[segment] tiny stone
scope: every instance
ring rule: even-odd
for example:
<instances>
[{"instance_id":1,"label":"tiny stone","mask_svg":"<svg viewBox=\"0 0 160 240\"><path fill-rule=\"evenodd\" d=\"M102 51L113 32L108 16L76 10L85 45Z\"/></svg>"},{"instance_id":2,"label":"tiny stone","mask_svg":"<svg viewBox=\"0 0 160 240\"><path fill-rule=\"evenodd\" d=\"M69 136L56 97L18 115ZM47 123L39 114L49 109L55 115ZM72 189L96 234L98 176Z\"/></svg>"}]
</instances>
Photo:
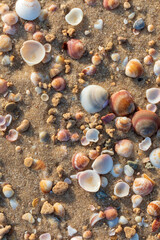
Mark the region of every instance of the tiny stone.
<instances>
[{"instance_id":1,"label":"tiny stone","mask_svg":"<svg viewBox=\"0 0 160 240\"><path fill-rule=\"evenodd\" d=\"M129 14L128 18L131 20L135 17L135 12L131 12L133 13Z\"/></svg>"},{"instance_id":2,"label":"tiny stone","mask_svg":"<svg viewBox=\"0 0 160 240\"><path fill-rule=\"evenodd\" d=\"M16 146L16 149L15 149L17 153L19 153L23 150L22 149L20 146Z\"/></svg>"},{"instance_id":3,"label":"tiny stone","mask_svg":"<svg viewBox=\"0 0 160 240\"><path fill-rule=\"evenodd\" d=\"M148 42L149 47L153 47L154 46L156 42L153 40L152 40Z\"/></svg>"},{"instance_id":4,"label":"tiny stone","mask_svg":"<svg viewBox=\"0 0 160 240\"><path fill-rule=\"evenodd\" d=\"M54 211L54 207L49 203L47 202L49 201L45 201L43 204L42 208L41 209L41 214L45 214L44 215L48 214L52 214Z\"/></svg>"},{"instance_id":5,"label":"tiny stone","mask_svg":"<svg viewBox=\"0 0 160 240\"><path fill-rule=\"evenodd\" d=\"M53 193L57 195L63 195L68 189L68 184L65 182L59 181L52 189Z\"/></svg>"},{"instance_id":6,"label":"tiny stone","mask_svg":"<svg viewBox=\"0 0 160 240\"><path fill-rule=\"evenodd\" d=\"M125 227L124 230L126 238L130 239L130 238L136 234L136 230L133 228L129 227Z\"/></svg>"},{"instance_id":7,"label":"tiny stone","mask_svg":"<svg viewBox=\"0 0 160 240\"><path fill-rule=\"evenodd\" d=\"M133 28L137 30L141 30L145 27L145 23L143 19L141 17L140 19L136 20L133 25Z\"/></svg>"},{"instance_id":8,"label":"tiny stone","mask_svg":"<svg viewBox=\"0 0 160 240\"><path fill-rule=\"evenodd\" d=\"M29 168L30 167L32 166L33 162L33 158L29 157L28 157L24 159L24 165Z\"/></svg>"}]
</instances>

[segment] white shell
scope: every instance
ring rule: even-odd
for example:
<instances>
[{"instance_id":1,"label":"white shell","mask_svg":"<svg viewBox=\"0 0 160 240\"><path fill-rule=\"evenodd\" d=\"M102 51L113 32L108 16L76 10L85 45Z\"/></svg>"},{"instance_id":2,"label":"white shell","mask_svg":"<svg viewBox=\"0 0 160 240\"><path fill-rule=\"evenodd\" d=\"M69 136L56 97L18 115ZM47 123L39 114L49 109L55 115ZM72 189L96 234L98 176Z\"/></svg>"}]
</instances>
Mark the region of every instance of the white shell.
<instances>
[{"instance_id":1,"label":"white shell","mask_svg":"<svg viewBox=\"0 0 160 240\"><path fill-rule=\"evenodd\" d=\"M84 171L79 173L77 176L79 184L83 189L89 192L97 192L99 190L101 182L100 177L94 170L86 170Z\"/></svg>"},{"instance_id":2,"label":"white shell","mask_svg":"<svg viewBox=\"0 0 160 240\"><path fill-rule=\"evenodd\" d=\"M119 182L115 185L114 190L114 195L115 195L121 198L127 196L128 196L130 187L129 186L128 184L122 181L123 182Z\"/></svg>"},{"instance_id":3,"label":"white shell","mask_svg":"<svg viewBox=\"0 0 160 240\"><path fill-rule=\"evenodd\" d=\"M92 165L93 171L94 169L97 173L102 174L106 174L112 170L113 166L113 161L111 156L107 154L103 154L99 156L98 156L95 160Z\"/></svg>"},{"instance_id":4,"label":"white shell","mask_svg":"<svg viewBox=\"0 0 160 240\"><path fill-rule=\"evenodd\" d=\"M160 74L160 60L159 60L155 62L154 68L154 72L156 76L159 76Z\"/></svg>"},{"instance_id":5,"label":"white shell","mask_svg":"<svg viewBox=\"0 0 160 240\"><path fill-rule=\"evenodd\" d=\"M86 87L82 90L80 97L80 100L83 107L88 113L95 113L101 111L106 105L107 107L108 101L108 95L106 90L100 86L96 85L90 85Z\"/></svg>"},{"instance_id":6,"label":"white shell","mask_svg":"<svg viewBox=\"0 0 160 240\"><path fill-rule=\"evenodd\" d=\"M119 220L119 224L124 225L128 223L128 221L125 216L120 216Z\"/></svg>"},{"instance_id":7,"label":"white shell","mask_svg":"<svg viewBox=\"0 0 160 240\"><path fill-rule=\"evenodd\" d=\"M74 26L78 26L76 25L80 24L83 19L83 11L79 8L73 8L65 17L66 22L71 25Z\"/></svg>"},{"instance_id":8,"label":"white shell","mask_svg":"<svg viewBox=\"0 0 160 240\"><path fill-rule=\"evenodd\" d=\"M112 176L117 177L118 177L122 174L123 170L123 166L122 165L118 163L119 164L115 164L112 169L111 172Z\"/></svg>"},{"instance_id":9,"label":"white shell","mask_svg":"<svg viewBox=\"0 0 160 240\"><path fill-rule=\"evenodd\" d=\"M102 219L101 216L100 218L98 213L93 213L90 218L90 225L93 226L99 221Z\"/></svg>"},{"instance_id":10,"label":"white shell","mask_svg":"<svg viewBox=\"0 0 160 240\"><path fill-rule=\"evenodd\" d=\"M33 217L31 213L25 213L22 217L22 219L28 222L33 224L34 222L35 224L35 219Z\"/></svg>"},{"instance_id":11,"label":"white shell","mask_svg":"<svg viewBox=\"0 0 160 240\"><path fill-rule=\"evenodd\" d=\"M125 175L130 177L133 176L134 172L134 169L128 165L125 165L124 168L124 173Z\"/></svg>"},{"instance_id":12,"label":"white shell","mask_svg":"<svg viewBox=\"0 0 160 240\"><path fill-rule=\"evenodd\" d=\"M157 106L154 104L147 104L146 106L146 110L153 111L151 112L156 112L157 110Z\"/></svg>"},{"instance_id":13,"label":"white shell","mask_svg":"<svg viewBox=\"0 0 160 240\"><path fill-rule=\"evenodd\" d=\"M103 20L102 19L98 19L94 25L94 28L98 30L102 30L103 26Z\"/></svg>"},{"instance_id":14,"label":"white shell","mask_svg":"<svg viewBox=\"0 0 160 240\"><path fill-rule=\"evenodd\" d=\"M32 40L29 40L24 42L22 48L20 50L21 55L24 61L30 66L31 66L35 65L39 63L44 59L45 55L45 49L44 47L40 42Z\"/></svg>"},{"instance_id":15,"label":"white shell","mask_svg":"<svg viewBox=\"0 0 160 240\"><path fill-rule=\"evenodd\" d=\"M99 131L97 129L91 128L93 129L89 129L86 133L86 137L87 141L92 142L97 142L99 139Z\"/></svg>"},{"instance_id":16,"label":"white shell","mask_svg":"<svg viewBox=\"0 0 160 240\"><path fill-rule=\"evenodd\" d=\"M141 149L143 151L147 151L150 147L152 145L151 138L147 137L140 143L139 144L139 149Z\"/></svg>"},{"instance_id":17,"label":"white shell","mask_svg":"<svg viewBox=\"0 0 160 240\"><path fill-rule=\"evenodd\" d=\"M143 199L142 196L138 195L133 195L131 198L132 204L133 209L134 208L138 207L141 203Z\"/></svg>"},{"instance_id":18,"label":"white shell","mask_svg":"<svg viewBox=\"0 0 160 240\"><path fill-rule=\"evenodd\" d=\"M23 19L26 20L32 20L36 19L40 14L41 10L40 2L39 4L38 0L18 0L16 3L15 9L18 16Z\"/></svg>"},{"instance_id":19,"label":"white shell","mask_svg":"<svg viewBox=\"0 0 160 240\"><path fill-rule=\"evenodd\" d=\"M160 88L149 88L151 89L147 89L146 94L147 99L149 103L154 104L156 104L160 102Z\"/></svg>"},{"instance_id":20,"label":"white shell","mask_svg":"<svg viewBox=\"0 0 160 240\"><path fill-rule=\"evenodd\" d=\"M101 176L101 187L105 188L108 184L108 179L105 177Z\"/></svg>"},{"instance_id":21,"label":"white shell","mask_svg":"<svg viewBox=\"0 0 160 240\"><path fill-rule=\"evenodd\" d=\"M51 236L50 233L43 233L45 234L41 234L39 237L39 240L51 240Z\"/></svg>"},{"instance_id":22,"label":"white shell","mask_svg":"<svg viewBox=\"0 0 160 240\"><path fill-rule=\"evenodd\" d=\"M83 240L81 236L76 236L72 238L70 239L72 240Z\"/></svg>"},{"instance_id":23,"label":"white shell","mask_svg":"<svg viewBox=\"0 0 160 240\"><path fill-rule=\"evenodd\" d=\"M160 148L158 148L154 149L150 154L149 157L150 161L154 167L159 168L160 168Z\"/></svg>"},{"instance_id":24,"label":"white shell","mask_svg":"<svg viewBox=\"0 0 160 240\"><path fill-rule=\"evenodd\" d=\"M77 233L77 230L76 229L71 227L72 226L68 226L67 230L68 228L68 235L71 236L72 236Z\"/></svg>"}]
</instances>

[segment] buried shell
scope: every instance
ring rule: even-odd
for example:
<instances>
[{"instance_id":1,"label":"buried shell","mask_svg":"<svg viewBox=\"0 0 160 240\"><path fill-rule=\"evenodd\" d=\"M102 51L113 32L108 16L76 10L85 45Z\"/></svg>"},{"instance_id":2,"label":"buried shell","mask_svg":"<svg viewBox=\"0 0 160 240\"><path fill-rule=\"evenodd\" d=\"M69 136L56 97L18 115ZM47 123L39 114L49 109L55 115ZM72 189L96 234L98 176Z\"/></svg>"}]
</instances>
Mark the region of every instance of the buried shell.
<instances>
[{"instance_id":1,"label":"buried shell","mask_svg":"<svg viewBox=\"0 0 160 240\"><path fill-rule=\"evenodd\" d=\"M154 167L159 168L160 170L160 148L158 148L154 149L150 154L149 157L150 161Z\"/></svg>"},{"instance_id":2,"label":"buried shell","mask_svg":"<svg viewBox=\"0 0 160 240\"><path fill-rule=\"evenodd\" d=\"M14 192L11 185L7 184L6 186L5 184L2 190L3 193L6 198L11 198L14 194Z\"/></svg>"},{"instance_id":3,"label":"buried shell","mask_svg":"<svg viewBox=\"0 0 160 240\"><path fill-rule=\"evenodd\" d=\"M139 60L135 59L133 59L129 61L126 66L125 73L128 77L135 78L140 77L142 75L143 71L143 67Z\"/></svg>"},{"instance_id":4,"label":"buried shell","mask_svg":"<svg viewBox=\"0 0 160 240\"><path fill-rule=\"evenodd\" d=\"M44 47L40 42L32 40L29 40L24 42L22 48L20 50L21 55L24 61L30 66L31 66L35 65L39 63L44 59L45 55L45 49Z\"/></svg>"},{"instance_id":5,"label":"buried shell","mask_svg":"<svg viewBox=\"0 0 160 240\"><path fill-rule=\"evenodd\" d=\"M146 93L147 101L152 104L156 104L160 102L160 88L149 88L151 89L147 89Z\"/></svg>"},{"instance_id":6,"label":"buried shell","mask_svg":"<svg viewBox=\"0 0 160 240\"><path fill-rule=\"evenodd\" d=\"M130 140L126 139L125 139L118 141L115 146L115 150L117 154L123 157L127 158L131 156L133 152L133 144Z\"/></svg>"},{"instance_id":7,"label":"buried shell","mask_svg":"<svg viewBox=\"0 0 160 240\"><path fill-rule=\"evenodd\" d=\"M153 185L151 181L150 181L146 178L142 178L142 177L140 178L136 178L133 183L133 192L138 195L142 196L146 196L146 195L150 194L153 189Z\"/></svg>"},{"instance_id":8,"label":"buried shell","mask_svg":"<svg viewBox=\"0 0 160 240\"><path fill-rule=\"evenodd\" d=\"M79 184L85 191L92 192L97 192L99 190L101 183L100 176L93 170L86 170L84 171L79 173L77 176Z\"/></svg>"},{"instance_id":9,"label":"buried shell","mask_svg":"<svg viewBox=\"0 0 160 240\"><path fill-rule=\"evenodd\" d=\"M78 170L82 170L88 165L90 160L89 159L84 153L79 152L79 153L74 154L72 158L72 165L74 168L74 169Z\"/></svg>"},{"instance_id":10,"label":"buried shell","mask_svg":"<svg viewBox=\"0 0 160 240\"><path fill-rule=\"evenodd\" d=\"M120 3L120 1L118 0L103 0L103 4L104 8L109 9L107 10L112 10L118 7Z\"/></svg>"},{"instance_id":11,"label":"buried shell","mask_svg":"<svg viewBox=\"0 0 160 240\"><path fill-rule=\"evenodd\" d=\"M156 133L160 125L160 119L156 113L146 110L142 110L135 113L132 119L132 124L134 128L137 133L138 134L144 137L150 137L155 133Z\"/></svg>"},{"instance_id":12,"label":"buried shell","mask_svg":"<svg viewBox=\"0 0 160 240\"><path fill-rule=\"evenodd\" d=\"M88 113L95 113L100 111L107 105L108 101L108 96L107 91L103 88L97 85L90 85L86 87L82 90L80 97L80 100L83 107Z\"/></svg>"},{"instance_id":13,"label":"buried shell","mask_svg":"<svg viewBox=\"0 0 160 240\"><path fill-rule=\"evenodd\" d=\"M134 208L138 207L141 203L143 199L142 196L138 195L133 195L131 198L132 204L133 209Z\"/></svg>"},{"instance_id":14,"label":"buried shell","mask_svg":"<svg viewBox=\"0 0 160 240\"><path fill-rule=\"evenodd\" d=\"M135 105L133 99L131 95L128 91L124 90L120 90L120 91L113 94L110 99L110 105L114 113L118 115L119 116L125 116L131 114L135 109Z\"/></svg>"},{"instance_id":15,"label":"buried shell","mask_svg":"<svg viewBox=\"0 0 160 240\"><path fill-rule=\"evenodd\" d=\"M82 43L83 42L77 39L72 39L68 41L67 44L68 52L69 56L73 59L80 59L83 55L85 51L84 44Z\"/></svg>"},{"instance_id":16,"label":"buried shell","mask_svg":"<svg viewBox=\"0 0 160 240\"><path fill-rule=\"evenodd\" d=\"M40 188L43 193L49 193L51 191L53 183L51 182L53 181L48 180L44 179L46 180L41 180L40 183Z\"/></svg>"},{"instance_id":17,"label":"buried shell","mask_svg":"<svg viewBox=\"0 0 160 240\"><path fill-rule=\"evenodd\" d=\"M11 37L9 37L6 35L0 35L0 52L7 52L12 50L12 42L10 38Z\"/></svg>"},{"instance_id":18,"label":"buried shell","mask_svg":"<svg viewBox=\"0 0 160 240\"><path fill-rule=\"evenodd\" d=\"M122 174L123 170L123 166L120 164L118 163L114 165L111 171L112 176L117 177L118 177Z\"/></svg>"},{"instance_id":19,"label":"buried shell","mask_svg":"<svg viewBox=\"0 0 160 240\"><path fill-rule=\"evenodd\" d=\"M120 182L119 182L115 185L114 190L114 195L116 195L116 196L121 198L127 196L128 196L130 188L128 184L122 181Z\"/></svg>"},{"instance_id":20,"label":"buried shell","mask_svg":"<svg viewBox=\"0 0 160 240\"><path fill-rule=\"evenodd\" d=\"M94 169L97 173L102 174L106 174L112 170L113 166L113 161L111 156L107 154L103 154L99 156L98 156L95 160L92 165L93 171Z\"/></svg>"},{"instance_id":21,"label":"buried shell","mask_svg":"<svg viewBox=\"0 0 160 240\"><path fill-rule=\"evenodd\" d=\"M40 2L39 4L38 0L18 0L16 3L15 9L17 14L18 14L19 17L25 20L32 20L36 19L40 14L41 10Z\"/></svg>"},{"instance_id":22,"label":"buried shell","mask_svg":"<svg viewBox=\"0 0 160 240\"><path fill-rule=\"evenodd\" d=\"M11 26L17 23L18 21L18 17L16 13L15 12L7 11L9 12L5 12L1 17L2 21L9 26Z\"/></svg>"},{"instance_id":23,"label":"buried shell","mask_svg":"<svg viewBox=\"0 0 160 240\"><path fill-rule=\"evenodd\" d=\"M79 8L73 8L65 17L66 22L71 25L74 26L78 26L76 25L80 24L83 19L83 11Z\"/></svg>"},{"instance_id":24,"label":"buried shell","mask_svg":"<svg viewBox=\"0 0 160 240\"><path fill-rule=\"evenodd\" d=\"M131 119L126 117L117 117L115 120L115 124L118 130L122 131L123 132L128 132L130 130L132 123L131 124Z\"/></svg>"},{"instance_id":25,"label":"buried shell","mask_svg":"<svg viewBox=\"0 0 160 240\"><path fill-rule=\"evenodd\" d=\"M160 216L160 201L152 201L152 203L151 201L147 207L147 213L152 216L156 216L154 217L159 216Z\"/></svg>"}]
</instances>

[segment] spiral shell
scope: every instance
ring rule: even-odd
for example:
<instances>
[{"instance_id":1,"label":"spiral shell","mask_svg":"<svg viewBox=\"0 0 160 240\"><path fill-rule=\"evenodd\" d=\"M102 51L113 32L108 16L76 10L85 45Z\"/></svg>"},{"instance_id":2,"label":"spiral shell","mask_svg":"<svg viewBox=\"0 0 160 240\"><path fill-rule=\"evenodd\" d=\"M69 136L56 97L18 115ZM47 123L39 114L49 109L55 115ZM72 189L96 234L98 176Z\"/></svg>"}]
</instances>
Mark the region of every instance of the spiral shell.
<instances>
[{"instance_id":1,"label":"spiral shell","mask_svg":"<svg viewBox=\"0 0 160 240\"><path fill-rule=\"evenodd\" d=\"M130 157L133 152L133 144L130 140L126 139L125 139L118 141L115 146L115 150L117 154L121 156L126 158Z\"/></svg>"},{"instance_id":2,"label":"spiral shell","mask_svg":"<svg viewBox=\"0 0 160 240\"><path fill-rule=\"evenodd\" d=\"M143 71L143 67L139 60L135 59L133 59L129 61L126 66L125 73L128 77L135 78L140 77L142 75Z\"/></svg>"},{"instance_id":3,"label":"spiral shell","mask_svg":"<svg viewBox=\"0 0 160 240\"><path fill-rule=\"evenodd\" d=\"M93 171L94 169L97 173L102 174L106 174L112 170L113 166L113 161L111 156L107 154L103 154L99 156L98 156L95 160L92 165Z\"/></svg>"},{"instance_id":4,"label":"spiral shell","mask_svg":"<svg viewBox=\"0 0 160 240\"><path fill-rule=\"evenodd\" d=\"M72 39L68 41L67 44L68 52L69 56L73 59L80 59L83 55L85 51L84 44L82 43L83 42L77 39Z\"/></svg>"},{"instance_id":5,"label":"spiral shell","mask_svg":"<svg viewBox=\"0 0 160 240\"><path fill-rule=\"evenodd\" d=\"M112 10L118 7L120 3L120 1L118 0L103 0L103 4L104 8L109 9L107 10Z\"/></svg>"},{"instance_id":6,"label":"spiral shell","mask_svg":"<svg viewBox=\"0 0 160 240\"><path fill-rule=\"evenodd\" d=\"M88 113L95 113L100 111L107 105L108 101L108 96L107 91L103 88L97 85L90 85L86 87L82 90L80 97L80 100L83 107Z\"/></svg>"},{"instance_id":7,"label":"spiral shell","mask_svg":"<svg viewBox=\"0 0 160 240\"><path fill-rule=\"evenodd\" d=\"M142 178L142 177L140 178L136 178L133 183L133 192L138 195L142 196L146 196L146 195L150 194L153 189L153 185L151 181L150 181L146 178Z\"/></svg>"},{"instance_id":8,"label":"spiral shell","mask_svg":"<svg viewBox=\"0 0 160 240\"><path fill-rule=\"evenodd\" d=\"M11 198L14 194L14 192L11 185L7 184L5 186L4 184L2 191L5 197L7 198Z\"/></svg>"},{"instance_id":9,"label":"spiral shell","mask_svg":"<svg viewBox=\"0 0 160 240\"><path fill-rule=\"evenodd\" d=\"M89 163L89 159L84 153L80 152L75 154L74 154L72 158L72 167L73 165L74 169L79 170L79 171L84 169L88 164Z\"/></svg>"},{"instance_id":10,"label":"spiral shell","mask_svg":"<svg viewBox=\"0 0 160 240\"><path fill-rule=\"evenodd\" d=\"M110 105L114 113L118 115L119 116L125 116L131 114L133 111L134 113L135 107L134 102L132 97L130 93L129 92L125 90L121 90L121 91L115 93L111 96L110 101Z\"/></svg>"},{"instance_id":11,"label":"spiral shell","mask_svg":"<svg viewBox=\"0 0 160 240\"><path fill-rule=\"evenodd\" d=\"M61 204L57 202L57 204L56 202L53 206L54 210L54 214L58 216L63 218L65 215L65 210L62 204Z\"/></svg>"},{"instance_id":12,"label":"spiral shell","mask_svg":"<svg viewBox=\"0 0 160 240\"><path fill-rule=\"evenodd\" d=\"M40 188L43 193L49 193L51 191L53 183L52 182L52 181L45 179L43 180L41 180L40 183Z\"/></svg>"},{"instance_id":13,"label":"spiral shell","mask_svg":"<svg viewBox=\"0 0 160 240\"><path fill-rule=\"evenodd\" d=\"M155 133L156 133L160 125L160 119L156 113L146 110L142 110L135 113L132 119L132 124L134 128L137 133L138 134L144 137L150 137Z\"/></svg>"},{"instance_id":14,"label":"spiral shell","mask_svg":"<svg viewBox=\"0 0 160 240\"><path fill-rule=\"evenodd\" d=\"M138 195L133 195L131 198L133 208L134 208L138 207L141 203L143 199L142 196Z\"/></svg>"},{"instance_id":15,"label":"spiral shell","mask_svg":"<svg viewBox=\"0 0 160 240\"><path fill-rule=\"evenodd\" d=\"M160 201L152 201L152 203L151 201L147 207L147 213L152 216L156 216L154 217L159 216L160 216Z\"/></svg>"},{"instance_id":16,"label":"spiral shell","mask_svg":"<svg viewBox=\"0 0 160 240\"><path fill-rule=\"evenodd\" d=\"M130 130L132 123L130 118L124 117L117 117L115 120L115 125L117 128L119 130L126 133Z\"/></svg>"}]
</instances>

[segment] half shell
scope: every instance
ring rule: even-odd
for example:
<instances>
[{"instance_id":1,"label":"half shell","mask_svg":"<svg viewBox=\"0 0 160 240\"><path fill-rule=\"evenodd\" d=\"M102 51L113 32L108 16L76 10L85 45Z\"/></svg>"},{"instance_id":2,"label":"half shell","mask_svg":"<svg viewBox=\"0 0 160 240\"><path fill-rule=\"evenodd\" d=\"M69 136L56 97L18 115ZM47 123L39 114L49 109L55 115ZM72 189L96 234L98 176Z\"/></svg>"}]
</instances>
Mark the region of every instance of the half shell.
<instances>
[{"instance_id":1,"label":"half shell","mask_svg":"<svg viewBox=\"0 0 160 240\"><path fill-rule=\"evenodd\" d=\"M15 9L18 16L23 19L26 20L32 20L36 19L40 14L41 10L40 2L39 4L38 0L18 0L16 3Z\"/></svg>"},{"instance_id":2,"label":"half shell","mask_svg":"<svg viewBox=\"0 0 160 240\"><path fill-rule=\"evenodd\" d=\"M79 8L73 8L65 17L66 22L71 25L74 26L78 26L76 25L80 24L83 19L83 11Z\"/></svg>"},{"instance_id":3,"label":"half shell","mask_svg":"<svg viewBox=\"0 0 160 240\"><path fill-rule=\"evenodd\" d=\"M99 190L101 182L100 177L94 170L85 170L87 171L80 172L77 176L79 184L85 191L92 192L97 192Z\"/></svg>"},{"instance_id":4,"label":"half shell","mask_svg":"<svg viewBox=\"0 0 160 240\"><path fill-rule=\"evenodd\" d=\"M111 156L107 154L103 154L97 157L92 165L93 171L94 169L97 173L102 174L106 174L112 170L113 166L113 161Z\"/></svg>"}]
</instances>

